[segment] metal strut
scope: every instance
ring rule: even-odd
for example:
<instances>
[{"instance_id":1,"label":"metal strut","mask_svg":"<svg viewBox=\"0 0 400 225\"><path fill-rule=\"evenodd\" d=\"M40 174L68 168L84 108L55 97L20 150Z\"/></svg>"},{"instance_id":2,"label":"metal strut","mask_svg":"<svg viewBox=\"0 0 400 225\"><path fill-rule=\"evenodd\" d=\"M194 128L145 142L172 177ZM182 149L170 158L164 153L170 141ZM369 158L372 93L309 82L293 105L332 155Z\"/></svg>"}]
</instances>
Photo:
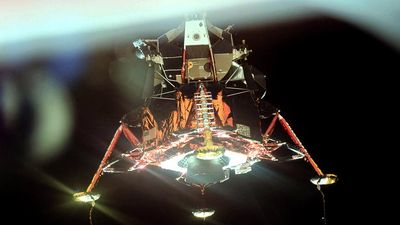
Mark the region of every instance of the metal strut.
<instances>
[{"instance_id":1,"label":"metal strut","mask_svg":"<svg viewBox=\"0 0 400 225\"><path fill-rule=\"evenodd\" d=\"M104 155L102 160L96 172L93 177L91 182L85 191L89 194L97 183L101 176L104 168L107 163L107 161L110 157L122 133L123 133L125 137L133 146L136 146L141 143L138 139L132 132L128 127L128 125L124 123L121 123L121 124L118 128L105 154Z\"/></svg>"},{"instance_id":2,"label":"metal strut","mask_svg":"<svg viewBox=\"0 0 400 225\"><path fill-rule=\"evenodd\" d=\"M306 158L318 175L318 176L311 178L310 181L317 186L322 185L330 185L336 183L338 179L337 175L333 174L324 174L317 164L313 159L299 139L296 135L293 130L285 119L279 114L278 110L268 127L266 131L262 134L264 146L268 146L268 141L271 134L273 133L277 120L279 120L279 122L291 139L299 149L300 151Z\"/></svg>"},{"instance_id":3,"label":"metal strut","mask_svg":"<svg viewBox=\"0 0 400 225\"><path fill-rule=\"evenodd\" d=\"M106 164L108 159L111 155L121 134L123 131L123 124L121 124L115 133L113 138L105 154L104 155L102 160L96 172L93 177L91 182L88 187L87 186L86 192L91 192L94 187L98 181L103 172L103 169Z\"/></svg>"},{"instance_id":4,"label":"metal strut","mask_svg":"<svg viewBox=\"0 0 400 225\"><path fill-rule=\"evenodd\" d=\"M280 123L288 134L293 142L300 148L300 151L304 154L308 161L312 166L319 176L323 176L324 174L313 159L299 139L294 132L286 120L278 113L277 114L278 118Z\"/></svg>"}]
</instances>

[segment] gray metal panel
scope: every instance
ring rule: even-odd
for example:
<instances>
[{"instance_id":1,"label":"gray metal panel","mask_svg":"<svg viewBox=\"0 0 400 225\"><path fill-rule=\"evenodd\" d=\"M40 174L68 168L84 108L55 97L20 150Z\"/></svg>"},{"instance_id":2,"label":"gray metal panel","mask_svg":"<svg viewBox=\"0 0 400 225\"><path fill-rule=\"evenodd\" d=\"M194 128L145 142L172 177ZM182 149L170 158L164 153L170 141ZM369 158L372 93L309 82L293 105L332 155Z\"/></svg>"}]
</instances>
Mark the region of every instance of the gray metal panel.
<instances>
[{"instance_id":1,"label":"gray metal panel","mask_svg":"<svg viewBox=\"0 0 400 225\"><path fill-rule=\"evenodd\" d=\"M190 59L188 62L188 64L187 75L190 80L198 80L211 79L213 78L210 70L208 71L204 68L208 66L205 66L206 64L210 64L210 62L208 58L199 58L195 59Z\"/></svg>"},{"instance_id":2,"label":"gray metal panel","mask_svg":"<svg viewBox=\"0 0 400 225\"><path fill-rule=\"evenodd\" d=\"M231 53L221 53L219 54L214 54L215 61L217 74L217 79L220 80L226 75L230 68L232 64L233 54Z\"/></svg>"}]
</instances>

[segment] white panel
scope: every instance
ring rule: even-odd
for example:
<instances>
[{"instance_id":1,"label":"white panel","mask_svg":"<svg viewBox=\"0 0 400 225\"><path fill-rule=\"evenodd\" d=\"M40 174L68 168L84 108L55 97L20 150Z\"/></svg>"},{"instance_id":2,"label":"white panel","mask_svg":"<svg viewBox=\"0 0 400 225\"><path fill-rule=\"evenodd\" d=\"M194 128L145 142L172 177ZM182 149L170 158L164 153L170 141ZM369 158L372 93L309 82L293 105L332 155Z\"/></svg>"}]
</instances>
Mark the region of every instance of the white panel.
<instances>
[{"instance_id":1,"label":"white panel","mask_svg":"<svg viewBox=\"0 0 400 225\"><path fill-rule=\"evenodd\" d=\"M185 46L202 45L209 45L210 43L208 34L207 25L205 20L191 20L193 21L189 21L185 22L185 35L184 44Z\"/></svg>"}]
</instances>

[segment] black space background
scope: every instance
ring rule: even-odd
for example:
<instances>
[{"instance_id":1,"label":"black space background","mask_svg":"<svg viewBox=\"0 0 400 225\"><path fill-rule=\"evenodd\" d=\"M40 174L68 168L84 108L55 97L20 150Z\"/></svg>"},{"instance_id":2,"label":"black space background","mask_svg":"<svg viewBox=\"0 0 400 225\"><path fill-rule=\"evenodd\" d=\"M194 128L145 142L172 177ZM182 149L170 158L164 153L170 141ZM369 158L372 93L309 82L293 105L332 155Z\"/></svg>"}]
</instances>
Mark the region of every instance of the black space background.
<instances>
[{"instance_id":1,"label":"black space background","mask_svg":"<svg viewBox=\"0 0 400 225\"><path fill-rule=\"evenodd\" d=\"M283 23L261 25L251 28L241 26L235 27L234 38L238 42L243 38L253 51L248 62L267 74L268 100L280 108L282 113L324 172L339 174L340 183L324 189L327 203L328 224L357 224L375 214L372 201L381 193L365 192L371 177L381 177L375 170L379 156L375 154L376 136L381 130L376 130L375 124L385 123L382 115L389 102L386 95L378 95L386 86L386 79L399 74L399 53L372 35L344 22L323 16ZM19 123L18 130L3 132L1 163L1 190L2 196L1 224L89 224L88 217L89 206L72 202L72 197L49 184L42 174L47 174L76 191L85 190L123 114L133 108L137 101L123 97L108 75L108 64L116 58L112 47L101 51L89 52L87 68L73 85L68 87L74 106L75 123L72 136L61 156L46 164L33 164L25 156L27 147L24 139L29 131L31 115L25 114ZM189 210L200 203L198 190L182 186L174 181L174 175L157 169L129 175L103 176L96 190L103 194L98 203L112 209L116 220L95 209L93 215L94 224L229 224L268 224L275 225L298 224L321 224L322 211L320 194L308 180L314 173L311 167L303 161L280 164L264 162L254 165L252 173L232 177L226 182L212 187L206 193L207 205L216 209L215 215L205 222L193 218ZM21 72L46 63L46 59L37 59L23 68L17 68ZM4 65L2 70L15 70Z\"/></svg>"}]
</instances>

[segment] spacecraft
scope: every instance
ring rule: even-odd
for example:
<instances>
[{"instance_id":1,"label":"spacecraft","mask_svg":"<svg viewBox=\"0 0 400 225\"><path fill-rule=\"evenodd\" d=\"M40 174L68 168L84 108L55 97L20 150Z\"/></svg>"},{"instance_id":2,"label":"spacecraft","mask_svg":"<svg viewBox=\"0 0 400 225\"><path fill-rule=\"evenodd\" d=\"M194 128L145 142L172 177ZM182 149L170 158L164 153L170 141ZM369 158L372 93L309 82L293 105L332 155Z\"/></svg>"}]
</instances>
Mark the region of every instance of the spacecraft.
<instances>
[{"instance_id":1,"label":"spacecraft","mask_svg":"<svg viewBox=\"0 0 400 225\"><path fill-rule=\"evenodd\" d=\"M279 111L264 100L266 91L266 76L247 63L247 58L252 52L243 40L238 45L233 39L230 26L224 29L215 26L205 19L195 17L155 39L140 39L133 42L137 57L147 62L147 67L144 73L146 77L143 94L144 104L123 117L105 154L86 191L73 194L76 201L93 203L101 196L93 191L102 174L124 173L137 171L149 166L155 166L163 169L177 172L177 182L198 188L203 196L207 187L226 181L234 174L244 174L250 172L253 164L263 160L278 162L303 159L311 165L317 175L310 181L317 186L334 184L337 180L337 175L323 173ZM233 100L245 94L252 101L247 104L256 108L256 113L250 117L258 121L259 126L255 128L236 119L232 104ZM132 144L124 153L116 155L113 151L118 141L122 136ZM207 207L193 211L194 216L204 218L211 216L215 211ZM291 142L284 141L274 137L274 130L279 126Z\"/></svg>"}]
</instances>

